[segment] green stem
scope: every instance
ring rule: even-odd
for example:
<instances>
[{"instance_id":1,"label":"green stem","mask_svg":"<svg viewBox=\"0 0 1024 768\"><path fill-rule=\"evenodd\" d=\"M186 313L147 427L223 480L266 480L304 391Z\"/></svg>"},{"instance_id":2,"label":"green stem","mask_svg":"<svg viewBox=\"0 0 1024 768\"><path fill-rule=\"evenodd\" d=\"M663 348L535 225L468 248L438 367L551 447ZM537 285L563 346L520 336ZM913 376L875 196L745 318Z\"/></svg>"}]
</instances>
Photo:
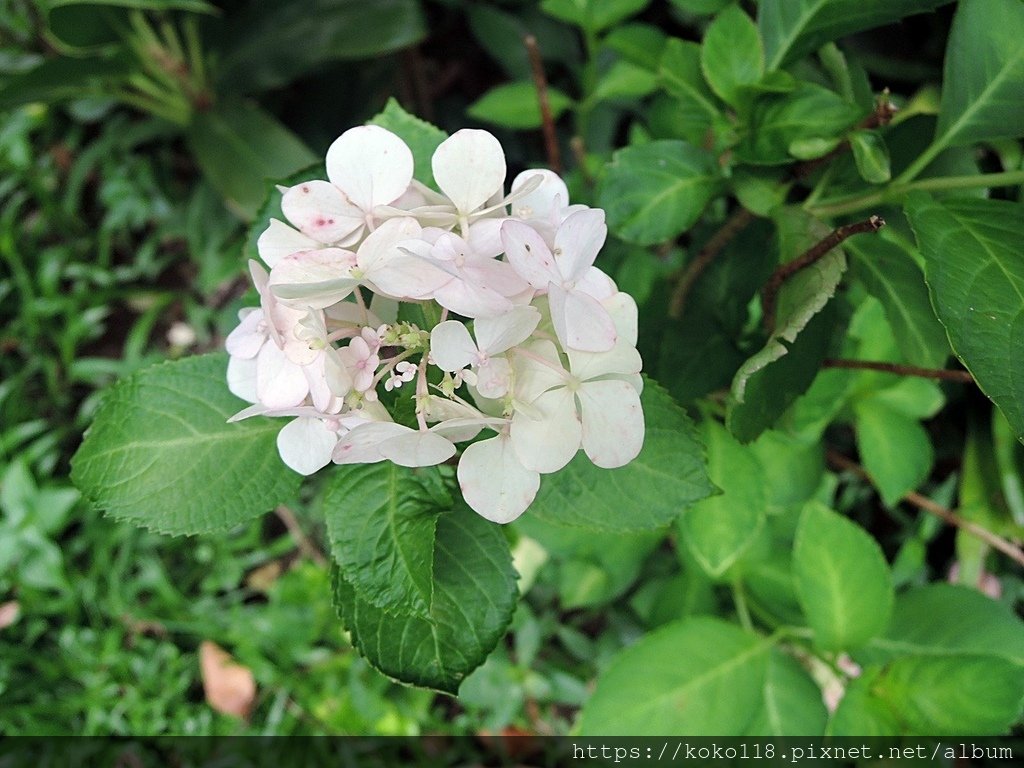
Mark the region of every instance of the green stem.
<instances>
[{"instance_id":1,"label":"green stem","mask_svg":"<svg viewBox=\"0 0 1024 768\"><path fill-rule=\"evenodd\" d=\"M912 191L944 191L978 189L1011 186L1024 184L1024 169L990 174L979 174L964 176L930 178L907 183L894 182L883 189L864 194L841 196L806 205L805 209L813 215L824 218L851 214L897 201Z\"/></svg>"},{"instance_id":2,"label":"green stem","mask_svg":"<svg viewBox=\"0 0 1024 768\"><path fill-rule=\"evenodd\" d=\"M896 185L905 184L911 181L919 175L940 153L946 149L947 142L944 138L940 138L929 145L915 160L893 183Z\"/></svg>"},{"instance_id":3,"label":"green stem","mask_svg":"<svg viewBox=\"0 0 1024 768\"><path fill-rule=\"evenodd\" d=\"M746 599L741 580L738 577L733 579L731 586L733 600L741 626L748 631L753 631L753 624L747 604Z\"/></svg>"}]
</instances>

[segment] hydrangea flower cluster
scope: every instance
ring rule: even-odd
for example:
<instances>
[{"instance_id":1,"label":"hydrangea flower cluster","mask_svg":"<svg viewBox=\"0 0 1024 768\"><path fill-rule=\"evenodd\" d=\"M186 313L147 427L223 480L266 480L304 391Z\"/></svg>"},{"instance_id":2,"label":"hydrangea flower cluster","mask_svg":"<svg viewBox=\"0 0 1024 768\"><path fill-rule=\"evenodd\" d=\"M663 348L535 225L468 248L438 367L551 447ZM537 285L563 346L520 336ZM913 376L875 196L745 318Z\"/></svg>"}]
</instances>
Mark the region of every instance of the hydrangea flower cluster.
<instances>
[{"instance_id":1,"label":"hydrangea flower cluster","mask_svg":"<svg viewBox=\"0 0 1024 768\"><path fill-rule=\"evenodd\" d=\"M593 263L608 234L602 210L569 204L566 184L550 170L520 173L505 195L506 162L500 143L487 131L462 129L439 145L431 160L439 193L413 178L414 156L400 137L376 125L349 129L330 146L326 158L327 180L312 180L283 190L282 211L288 223L273 219L257 242L262 263L249 262L261 306L241 310L239 324L227 338L229 388L252 405L234 416L233 421L256 415L291 417L276 439L283 462L306 476L328 465L390 461L409 467L437 465L456 456L456 443L471 441L458 458L457 477L466 502L483 517L504 524L521 515L537 494L541 475L561 470L581 448L597 467L616 468L636 458L644 438L636 303ZM415 324L399 311L401 302L425 305L421 316L440 320L430 328Z\"/></svg>"}]
</instances>

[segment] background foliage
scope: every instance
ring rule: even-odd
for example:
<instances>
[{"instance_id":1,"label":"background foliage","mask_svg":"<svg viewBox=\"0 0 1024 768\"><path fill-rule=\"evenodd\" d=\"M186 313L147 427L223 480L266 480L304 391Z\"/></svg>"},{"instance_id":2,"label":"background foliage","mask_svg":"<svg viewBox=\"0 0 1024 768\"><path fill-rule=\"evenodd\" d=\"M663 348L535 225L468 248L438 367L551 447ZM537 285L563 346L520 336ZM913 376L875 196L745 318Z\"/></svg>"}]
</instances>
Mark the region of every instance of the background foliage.
<instances>
[{"instance_id":1,"label":"background foliage","mask_svg":"<svg viewBox=\"0 0 1024 768\"><path fill-rule=\"evenodd\" d=\"M1024 522L1020 313L1024 312L1023 4L1018 0L770 0L736 5L718 0L403 0L208 4L202 0L8 1L0 14L0 314L0 729L2 733L380 733L459 732L772 734L1000 733L1019 726L1024 679L1019 561ZM605 207L612 236L599 262L640 304L648 441L637 463L613 473L576 463L546 481L532 510L508 529L484 523L450 495L451 476L381 465L325 472L304 485L275 460L272 424L224 424L237 405L223 386L222 338L247 303L243 264L275 206L274 183L323 175L312 165L342 129L371 119L408 139L420 170L445 131L480 124L500 135L512 170L561 163L575 200ZM198 662L204 640L225 647L256 683L255 698L233 714L213 696ZM407 573L387 565L346 532L389 516L402 522L389 546L420 546ZM526 34L540 53L557 135L546 141ZM408 637L455 650L433 660L409 654ZM180 436L205 433L206 466ZM813 251L837 226L842 245ZM395 684L387 675L458 696Z\"/></svg>"}]
</instances>

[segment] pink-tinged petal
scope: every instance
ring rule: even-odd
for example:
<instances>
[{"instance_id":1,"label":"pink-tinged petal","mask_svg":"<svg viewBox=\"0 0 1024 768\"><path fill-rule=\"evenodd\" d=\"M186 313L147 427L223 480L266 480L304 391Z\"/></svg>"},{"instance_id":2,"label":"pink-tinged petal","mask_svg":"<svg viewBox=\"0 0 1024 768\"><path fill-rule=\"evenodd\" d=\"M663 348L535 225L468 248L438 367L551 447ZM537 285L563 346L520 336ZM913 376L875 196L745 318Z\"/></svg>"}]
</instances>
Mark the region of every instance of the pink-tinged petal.
<instances>
[{"instance_id":1,"label":"pink-tinged petal","mask_svg":"<svg viewBox=\"0 0 1024 768\"><path fill-rule=\"evenodd\" d=\"M338 464L375 463L385 460L380 448L384 442L404 433L413 431L409 428L392 422L366 422L355 426L340 439L334 449L332 460Z\"/></svg>"},{"instance_id":2,"label":"pink-tinged petal","mask_svg":"<svg viewBox=\"0 0 1024 768\"><path fill-rule=\"evenodd\" d=\"M555 259L547 245L538 233L530 226L520 221L508 220L501 226L501 237L506 256L519 275L537 290L545 290L551 282L562 283L562 277L555 263Z\"/></svg>"},{"instance_id":3,"label":"pink-tinged petal","mask_svg":"<svg viewBox=\"0 0 1024 768\"><path fill-rule=\"evenodd\" d=\"M298 405L303 401L308 393L308 383L301 367L288 359L282 350L272 343L266 343L256 358L257 366L256 380L258 401L272 408L286 408Z\"/></svg>"},{"instance_id":4,"label":"pink-tinged petal","mask_svg":"<svg viewBox=\"0 0 1024 768\"><path fill-rule=\"evenodd\" d=\"M255 359L237 357L233 356L229 358L227 369L227 383L230 392L241 399L251 403L257 403L259 399L256 386L257 376L257 363Z\"/></svg>"},{"instance_id":5,"label":"pink-tinged petal","mask_svg":"<svg viewBox=\"0 0 1024 768\"><path fill-rule=\"evenodd\" d=\"M513 306L509 300L488 286L477 283L458 277L453 277L449 281L432 292L433 298L442 306L460 315L471 318L482 318L500 315L511 310Z\"/></svg>"},{"instance_id":6,"label":"pink-tinged petal","mask_svg":"<svg viewBox=\"0 0 1024 768\"><path fill-rule=\"evenodd\" d=\"M325 381L332 394L338 398L342 398L353 389L353 380L337 349L330 347L324 351L323 361Z\"/></svg>"},{"instance_id":7,"label":"pink-tinged petal","mask_svg":"<svg viewBox=\"0 0 1024 768\"><path fill-rule=\"evenodd\" d=\"M502 217L479 218L470 225L467 239L470 247L475 253L482 257L497 257L503 250L501 238L501 227L508 218Z\"/></svg>"},{"instance_id":8,"label":"pink-tinged petal","mask_svg":"<svg viewBox=\"0 0 1024 768\"><path fill-rule=\"evenodd\" d=\"M410 217L401 217L387 220L371 233L367 237L358 249L356 259L358 268L368 273L375 268L379 262L392 258L400 254L397 246L404 241L418 239L422 231L420 224L414 219Z\"/></svg>"},{"instance_id":9,"label":"pink-tinged petal","mask_svg":"<svg viewBox=\"0 0 1024 768\"><path fill-rule=\"evenodd\" d=\"M566 219L556 232L553 251L561 273L567 281L575 282L580 279L593 264L596 257L604 243L607 235L604 212L600 209L589 209L572 214Z\"/></svg>"},{"instance_id":10,"label":"pink-tinged petal","mask_svg":"<svg viewBox=\"0 0 1024 768\"><path fill-rule=\"evenodd\" d=\"M367 273L367 280L377 292L396 299L409 299L418 300L432 298L435 291L454 279L451 275L435 266L416 257L399 254L391 258L377 263L373 271Z\"/></svg>"},{"instance_id":11,"label":"pink-tinged petal","mask_svg":"<svg viewBox=\"0 0 1024 768\"><path fill-rule=\"evenodd\" d=\"M513 417L510 432L512 443L518 458L524 467L546 474L557 471L566 465L581 447L582 427L577 413L574 394L563 386L543 394L530 404L540 418L533 419L518 411Z\"/></svg>"},{"instance_id":12,"label":"pink-tinged petal","mask_svg":"<svg viewBox=\"0 0 1024 768\"><path fill-rule=\"evenodd\" d=\"M552 285L549 290L549 301L552 319L557 335L564 348L582 351L597 352L610 351L614 346L618 336L612 319L605 308L595 299L577 290L564 291L561 287Z\"/></svg>"},{"instance_id":13,"label":"pink-tinged petal","mask_svg":"<svg viewBox=\"0 0 1024 768\"><path fill-rule=\"evenodd\" d=\"M516 348L515 353L515 398L519 403L530 404L543 393L553 388L565 385L569 373L562 367L556 346L551 341L543 340L529 344L526 348Z\"/></svg>"},{"instance_id":14,"label":"pink-tinged petal","mask_svg":"<svg viewBox=\"0 0 1024 768\"><path fill-rule=\"evenodd\" d=\"M511 299L518 296L524 292L529 292L532 299L534 289L519 275L511 264L501 260L490 258L474 259L463 267L462 272L465 278L476 284L487 286L503 296Z\"/></svg>"},{"instance_id":15,"label":"pink-tinged petal","mask_svg":"<svg viewBox=\"0 0 1024 768\"><path fill-rule=\"evenodd\" d=\"M318 250L296 253L281 259L271 270L268 284L276 297L284 301L315 309L324 309L342 300L350 294L359 281L349 275L356 262L355 254L350 251L336 248L325 248Z\"/></svg>"},{"instance_id":16,"label":"pink-tinged petal","mask_svg":"<svg viewBox=\"0 0 1024 768\"><path fill-rule=\"evenodd\" d=\"M592 353L568 349L570 368L575 376L582 381L586 381L607 375L626 376L638 374L642 368L642 360L636 348L623 342L617 342L613 349L606 352Z\"/></svg>"},{"instance_id":17,"label":"pink-tinged petal","mask_svg":"<svg viewBox=\"0 0 1024 768\"><path fill-rule=\"evenodd\" d=\"M309 417L299 417L290 422L282 428L277 437L277 447L282 460L287 466L302 475L310 475L331 463L333 451L338 441L338 433L328 429L323 420Z\"/></svg>"},{"instance_id":18,"label":"pink-tinged petal","mask_svg":"<svg viewBox=\"0 0 1024 768\"><path fill-rule=\"evenodd\" d=\"M486 426L496 430L501 429L508 423L507 419L477 415L469 418L450 418L431 427L430 431L438 434L453 442L463 442L471 440Z\"/></svg>"},{"instance_id":19,"label":"pink-tinged petal","mask_svg":"<svg viewBox=\"0 0 1024 768\"><path fill-rule=\"evenodd\" d=\"M518 460L507 436L501 435L494 438L475 443L466 448L459 462L457 476L464 498L471 508L486 519L496 523L505 524L518 518L532 503L538 491L540 483L540 473L525 468Z\"/></svg>"},{"instance_id":20,"label":"pink-tinged petal","mask_svg":"<svg viewBox=\"0 0 1024 768\"><path fill-rule=\"evenodd\" d=\"M591 296L599 301L603 302L609 299L619 292L615 283L610 277L597 267L590 267L575 283L576 289Z\"/></svg>"},{"instance_id":21,"label":"pink-tinged petal","mask_svg":"<svg viewBox=\"0 0 1024 768\"><path fill-rule=\"evenodd\" d=\"M580 401L582 414L582 445L587 455L596 466L604 468L614 468L622 466L636 458L643 445L645 430L644 417L638 393L629 382L620 380L603 380L584 383L577 392Z\"/></svg>"},{"instance_id":22,"label":"pink-tinged petal","mask_svg":"<svg viewBox=\"0 0 1024 768\"><path fill-rule=\"evenodd\" d=\"M305 234L321 243L330 244L344 239L365 225L363 213L349 202L339 188L325 181L309 181L291 187L284 193L281 203L282 211L288 220Z\"/></svg>"},{"instance_id":23,"label":"pink-tinged petal","mask_svg":"<svg viewBox=\"0 0 1024 768\"><path fill-rule=\"evenodd\" d=\"M555 173L547 169L525 170L515 178L512 184L510 197L514 198L511 204L513 216L524 219L549 219L557 207L567 207L569 197L568 190L563 180ZM539 176L542 182L532 191L522 196L516 196L517 191L524 189L529 182Z\"/></svg>"},{"instance_id":24,"label":"pink-tinged petal","mask_svg":"<svg viewBox=\"0 0 1024 768\"><path fill-rule=\"evenodd\" d=\"M225 347L230 356L248 359L254 358L267 339L268 333L261 309L251 308L237 327L229 333L225 341Z\"/></svg>"},{"instance_id":25,"label":"pink-tinged petal","mask_svg":"<svg viewBox=\"0 0 1024 768\"><path fill-rule=\"evenodd\" d=\"M275 266L279 260L293 253L319 248L321 244L317 241L303 234L277 219L271 219L269 226L260 236L257 241L257 248L260 258L270 267Z\"/></svg>"},{"instance_id":26,"label":"pink-tinged petal","mask_svg":"<svg viewBox=\"0 0 1024 768\"><path fill-rule=\"evenodd\" d=\"M638 335L638 310L635 300L628 293L618 292L601 302L611 316L617 331L620 342L624 342L632 346L636 346Z\"/></svg>"},{"instance_id":27,"label":"pink-tinged petal","mask_svg":"<svg viewBox=\"0 0 1024 768\"><path fill-rule=\"evenodd\" d=\"M473 326L479 348L490 355L496 355L522 343L533 333L541 319L540 313L532 306L514 308L502 316L478 319Z\"/></svg>"},{"instance_id":28,"label":"pink-tinged petal","mask_svg":"<svg viewBox=\"0 0 1024 768\"><path fill-rule=\"evenodd\" d=\"M427 431L416 431L411 429L381 443L380 451L383 456L401 466L412 467L433 466L444 462L455 454L456 448L449 440L435 432Z\"/></svg>"},{"instance_id":29,"label":"pink-tinged petal","mask_svg":"<svg viewBox=\"0 0 1024 768\"><path fill-rule=\"evenodd\" d=\"M445 371L454 372L461 370L477 360L478 350L465 325L457 321L446 321L440 323L431 330L430 341L432 358L436 365Z\"/></svg>"},{"instance_id":30,"label":"pink-tinged petal","mask_svg":"<svg viewBox=\"0 0 1024 768\"><path fill-rule=\"evenodd\" d=\"M328 381L327 368L329 356L325 353L320 355L311 363L302 367L309 386L309 393L314 407L321 413L336 413L341 410L343 403L340 397L335 394ZM329 359L336 359L332 354Z\"/></svg>"},{"instance_id":31,"label":"pink-tinged petal","mask_svg":"<svg viewBox=\"0 0 1024 768\"><path fill-rule=\"evenodd\" d=\"M477 379L476 386L477 391L484 397L492 399L500 398L507 394L511 380L511 367L507 359L500 357L493 357L476 368Z\"/></svg>"},{"instance_id":32,"label":"pink-tinged petal","mask_svg":"<svg viewBox=\"0 0 1024 768\"><path fill-rule=\"evenodd\" d=\"M432 158L432 170L438 187L452 202L461 215L468 214L478 209L497 193L502 191L506 173L505 155L499 141L489 132L476 129L461 129L439 145Z\"/></svg>"},{"instance_id":33,"label":"pink-tinged petal","mask_svg":"<svg viewBox=\"0 0 1024 768\"><path fill-rule=\"evenodd\" d=\"M396 135L380 127L371 125L352 128L340 136L329 148L326 157L327 176L349 199L353 204L368 213L376 206L389 204L401 197L410 185L414 166L412 154L407 145Z\"/></svg>"}]
</instances>

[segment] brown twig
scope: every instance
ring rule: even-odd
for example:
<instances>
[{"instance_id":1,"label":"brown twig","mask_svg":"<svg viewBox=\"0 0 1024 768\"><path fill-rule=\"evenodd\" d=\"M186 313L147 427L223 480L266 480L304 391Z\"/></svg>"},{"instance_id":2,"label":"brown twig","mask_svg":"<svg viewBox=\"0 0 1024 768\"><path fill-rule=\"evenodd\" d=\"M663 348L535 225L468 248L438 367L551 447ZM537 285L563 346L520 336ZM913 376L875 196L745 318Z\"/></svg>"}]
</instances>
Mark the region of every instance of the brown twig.
<instances>
[{"instance_id":1,"label":"brown twig","mask_svg":"<svg viewBox=\"0 0 1024 768\"><path fill-rule=\"evenodd\" d=\"M424 62L419 46L412 46L403 51L403 68L409 79L418 114L429 122L435 122L435 117L431 89L428 83Z\"/></svg>"},{"instance_id":2,"label":"brown twig","mask_svg":"<svg viewBox=\"0 0 1024 768\"><path fill-rule=\"evenodd\" d=\"M573 136L570 140L569 145L577 166L583 177L584 181L588 188L593 187L596 182L588 167L585 142L581 136Z\"/></svg>"},{"instance_id":3,"label":"brown twig","mask_svg":"<svg viewBox=\"0 0 1024 768\"><path fill-rule=\"evenodd\" d=\"M547 82L542 59L535 35L529 34L522 39L527 50L531 66L533 78L537 93L542 122L542 127L548 164L551 170L558 174L562 172L561 158L554 121L550 106Z\"/></svg>"},{"instance_id":4,"label":"brown twig","mask_svg":"<svg viewBox=\"0 0 1024 768\"><path fill-rule=\"evenodd\" d=\"M855 126L853 130L868 130L890 124L897 109L889 99L889 91L887 87L876 101L874 112ZM799 163L792 167L791 174L793 180L801 180L811 175L817 170L850 149L850 143L848 139L843 141L832 150L822 157Z\"/></svg>"},{"instance_id":5,"label":"brown twig","mask_svg":"<svg viewBox=\"0 0 1024 768\"><path fill-rule=\"evenodd\" d=\"M754 220L755 215L745 208L740 207L732 214L704 245L693 260L676 276L676 283L670 301L668 312L669 318L678 319L682 317L688 296L698 278L724 248L745 228Z\"/></svg>"},{"instance_id":6,"label":"brown twig","mask_svg":"<svg viewBox=\"0 0 1024 768\"><path fill-rule=\"evenodd\" d=\"M284 525L294 540L300 551L320 566L327 566L329 561L320 549L306 536L293 512L287 506L280 505L275 508L274 512Z\"/></svg>"},{"instance_id":7,"label":"brown twig","mask_svg":"<svg viewBox=\"0 0 1024 768\"><path fill-rule=\"evenodd\" d=\"M812 265L845 240L856 234L868 232L876 232L886 224L880 216L872 216L867 220L839 227L795 259L779 266L767 281L762 293L763 322L766 331L770 333L774 330L777 295L784 282L798 272Z\"/></svg>"},{"instance_id":8,"label":"brown twig","mask_svg":"<svg viewBox=\"0 0 1024 768\"><path fill-rule=\"evenodd\" d=\"M823 363L823 367L832 368L855 369L870 370L893 374L967 383L974 383L974 378L969 372L960 370L940 369L931 369L908 365L877 361L838 359L826 359Z\"/></svg>"},{"instance_id":9,"label":"brown twig","mask_svg":"<svg viewBox=\"0 0 1024 768\"><path fill-rule=\"evenodd\" d=\"M983 541L994 549L998 550L1019 564L1024 565L1024 551L1009 541L974 523L964 519L951 510L914 491L910 491L903 496L904 500L917 507L938 517L948 524L966 532ZM827 460L834 468L850 471L871 483L871 477L863 467L831 448L826 451Z\"/></svg>"}]
</instances>

